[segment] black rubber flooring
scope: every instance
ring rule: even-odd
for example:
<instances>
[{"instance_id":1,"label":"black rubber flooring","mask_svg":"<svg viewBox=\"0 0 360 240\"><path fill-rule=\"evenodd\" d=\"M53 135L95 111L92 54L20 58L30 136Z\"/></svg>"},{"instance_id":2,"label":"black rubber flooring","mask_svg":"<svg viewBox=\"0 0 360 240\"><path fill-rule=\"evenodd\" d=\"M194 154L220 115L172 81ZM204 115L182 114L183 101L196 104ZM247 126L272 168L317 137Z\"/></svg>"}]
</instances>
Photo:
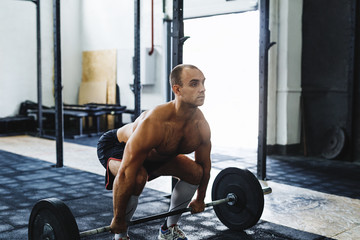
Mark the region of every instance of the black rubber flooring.
<instances>
[{"instance_id":1,"label":"black rubber flooring","mask_svg":"<svg viewBox=\"0 0 360 240\"><path fill-rule=\"evenodd\" d=\"M80 231L109 225L112 217L112 193L104 189L104 180L102 176L66 167L62 168L54 168L51 163L3 151L0 152L0 239L27 239L29 217L33 206L38 200L51 197L59 198L67 204L75 217ZM360 199L360 192L357 186L360 179L360 169L359 165L312 159L273 157L268 158L268 177L273 181L290 185L302 187L322 192ZM329 239L325 237L278 225L261 220L257 225L245 231L239 232L229 230L218 220L212 209L208 209L203 213L195 215L185 214L182 218L180 224L182 228L188 235L189 239L220 239L224 240L232 239ZM164 193L146 188L140 198L139 205L134 218L156 214L168 210L169 200ZM213 168L221 169L231 166L237 166L247 168L253 172L256 172L256 160L252 159L233 157L225 155L212 154ZM133 240L142 239L157 239L158 230L163 220L154 221L134 226L130 230L130 235ZM70 141L96 147L97 137ZM108 233L101 233L86 239L112 239L112 235Z\"/></svg>"}]
</instances>

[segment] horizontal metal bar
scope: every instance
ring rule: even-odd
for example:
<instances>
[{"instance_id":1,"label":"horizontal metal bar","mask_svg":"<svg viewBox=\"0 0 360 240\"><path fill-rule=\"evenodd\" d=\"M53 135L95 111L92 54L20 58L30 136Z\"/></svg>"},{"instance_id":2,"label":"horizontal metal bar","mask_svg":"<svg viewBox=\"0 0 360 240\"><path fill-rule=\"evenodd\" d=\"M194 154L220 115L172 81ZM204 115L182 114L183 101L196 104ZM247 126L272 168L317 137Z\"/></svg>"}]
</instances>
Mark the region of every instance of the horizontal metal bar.
<instances>
[{"instance_id":1,"label":"horizontal metal bar","mask_svg":"<svg viewBox=\"0 0 360 240\"><path fill-rule=\"evenodd\" d=\"M84 231L85 232L80 232L80 238L82 237L94 235L99 233L108 232L110 231L110 226L105 226L107 227L102 227L90 230Z\"/></svg>"},{"instance_id":2,"label":"horizontal metal bar","mask_svg":"<svg viewBox=\"0 0 360 240\"><path fill-rule=\"evenodd\" d=\"M262 187L263 193L264 195L272 193L272 188L270 187L264 187L263 189Z\"/></svg>"},{"instance_id":3,"label":"horizontal metal bar","mask_svg":"<svg viewBox=\"0 0 360 240\"><path fill-rule=\"evenodd\" d=\"M32 2L36 4L39 2L36 0L14 0L17 1L25 1Z\"/></svg>"},{"instance_id":4,"label":"horizontal metal bar","mask_svg":"<svg viewBox=\"0 0 360 240\"><path fill-rule=\"evenodd\" d=\"M150 221L163 218L180 214L192 211L192 210L189 206L188 208L184 208L160 214L147 217L132 221L129 224L129 226L147 222ZM225 199L216 200L212 202L205 204L205 208L228 202L230 201L230 198L223 198Z\"/></svg>"},{"instance_id":5,"label":"horizontal metal bar","mask_svg":"<svg viewBox=\"0 0 360 240\"><path fill-rule=\"evenodd\" d=\"M189 212L192 210L189 206L188 208L184 208L172 211L159 214L143 218L140 218L136 220L130 221L127 226L132 226L138 224L147 222L167 217L180 214L187 212ZM82 232L80 232L80 237L83 237L92 235L104 232L109 232L110 230L110 226L106 226L104 227L100 227L95 229L89 230ZM216 200L205 204L205 208L233 201L237 201L231 197L227 197L227 198ZM263 188L262 188L264 195L266 194L270 194L273 190L269 187L265 187Z\"/></svg>"},{"instance_id":6,"label":"horizontal metal bar","mask_svg":"<svg viewBox=\"0 0 360 240\"><path fill-rule=\"evenodd\" d=\"M142 223L167 217L184 213L185 212L189 212L193 209L189 208L184 208L180 209L155 215L131 221L128 224L128 226L131 226ZM110 226L105 226L107 227L100 227L95 229L89 230L82 232L80 232L80 237L90 236L96 234L110 231ZM205 204L206 209L208 207L217 205L231 201L231 199L229 198L223 198L225 199L216 200L212 202Z\"/></svg>"}]
</instances>

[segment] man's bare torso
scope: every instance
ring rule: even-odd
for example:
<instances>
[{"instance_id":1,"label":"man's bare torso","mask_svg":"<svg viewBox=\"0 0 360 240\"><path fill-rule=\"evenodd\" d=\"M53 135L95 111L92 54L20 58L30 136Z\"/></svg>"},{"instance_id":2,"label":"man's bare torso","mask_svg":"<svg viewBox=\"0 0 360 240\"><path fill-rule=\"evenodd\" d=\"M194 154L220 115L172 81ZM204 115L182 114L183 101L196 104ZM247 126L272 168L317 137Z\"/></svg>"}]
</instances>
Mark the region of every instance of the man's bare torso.
<instances>
[{"instance_id":1,"label":"man's bare torso","mask_svg":"<svg viewBox=\"0 0 360 240\"><path fill-rule=\"evenodd\" d=\"M199 124L203 124L206 120L200 110L196 108L196 111L191 118L186 121L174 119L172 103L171 102L160 106L151 111L144 112L134 123L131 123L124 126L117 131L118 140L120 141L127 142L128 140L138 127L144 120L152 117L152 115L157 115L156 119L152 119L152 121L157 121L161 123L161 130L157 133L162 134L162 140L160 144L150 151L145 161L164 161L169 160L180 154L187 154L193 152L201 145L202 139L201 133L199 129Z\"/></svg>"}]
</instances>

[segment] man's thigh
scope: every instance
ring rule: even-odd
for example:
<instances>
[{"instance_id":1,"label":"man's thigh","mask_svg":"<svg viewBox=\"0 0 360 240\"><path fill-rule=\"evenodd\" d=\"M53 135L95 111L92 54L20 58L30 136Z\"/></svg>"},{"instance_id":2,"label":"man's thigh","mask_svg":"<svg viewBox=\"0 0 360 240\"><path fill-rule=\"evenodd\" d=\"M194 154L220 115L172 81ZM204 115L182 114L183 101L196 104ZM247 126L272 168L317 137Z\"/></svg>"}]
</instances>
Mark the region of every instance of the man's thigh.
<instances>
[{"instance_id":1,"label":"man's thigh","mask_svg":"<svg viewBox=\"0 0 360 240\"><path fill-rule=\"evenodd\" d=\"M145 185L148 178L148 177L147 173L144 167L141 167L137 172L135 182L135 186L133 190L132 195L136 195L136 196L140 195ZM121 166L121 161L115 160L109 160L109 166L108 164L109 170L114 177L115 178L118 173ZM122 183L120 182L116 183L119 184L121 187Z\"/></svg>"},{"instance_id":2,"label":"man's thigh","mask_svg":"<svg viewBox=\"0 0 360 240\"><path fill-rule=\"evenodd\" d=\"M113 160L109 160L108 166L110 171L113 176L116 176L121 165L121 161Z\"/></svg>"},{"instance_id":3,"label":"man's thigh","mask_svg":"<svg viewBox=\"0 0 360 240\"><path fill-rule=\"evenodd\" d=\"M152 174L158 176L173 176L185 181L191 184L195 184L198 185L202 179L203 171L202 167L193 160L187 156L183 155L178 155L178 156L174 158L170 161L166 163L161 167L153 172Z\"/></svg>"}]
</instances>

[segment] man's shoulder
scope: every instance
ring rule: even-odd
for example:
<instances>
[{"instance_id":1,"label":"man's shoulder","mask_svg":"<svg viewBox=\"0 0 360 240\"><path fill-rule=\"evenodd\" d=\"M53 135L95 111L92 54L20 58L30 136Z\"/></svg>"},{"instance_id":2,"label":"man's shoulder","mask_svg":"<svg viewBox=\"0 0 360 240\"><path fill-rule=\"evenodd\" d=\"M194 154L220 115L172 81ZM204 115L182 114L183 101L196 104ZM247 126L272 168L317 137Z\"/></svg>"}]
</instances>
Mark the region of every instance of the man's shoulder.
<instances>
[{"instance_id":1,"label":"man's shoulder","mask_svg":"<svg viewBox=\"0 0 360 240\"><path fill-rule=\"evenodd\" d=\"M167 111L174 108L174 104L171 102L166 102L168 103L164 103L157 106L152 110L157 111L163 112L161 111Z\"/></svg>"},{"instance_id":2,"label":"man's shoulder","mask_svg":"<svg viewBox=\"0 0 360 240\"><path fill-rule=\"evenodd\" d=\"M167 116L171 114L173 108L171 104L170 103L166 103L157 106L148 112L147 116L152 119L160 120L163 119L167 118Z\"/></svg>"},{"instance_id":3,"label":"man's shoulder","mask_svg":"<svg viewBox=\"0 0 360 240\"><path fill-rule=\"evenodd\" d=\"M197 127L200 131L200 133L205 139L210 138L211 131L210 128L209 124L206 119L201 110L199 108L199 110L197 114L196 121Z\"/></svg>"},{"instance_id":4,"label":"man's shoulder","mask_svg":"<svg viewBox=\"0 0 360 240\"><path fill-rule=\"evenodd\" d=\"M144 112L143 113L139 120L139 123L149 125L147 124L153 125L157 125L161 124L166 121L171 111L171 107L166 104L161 104L163 105L159 105L152 109Z\"/></svg>"},{"instance_id":5,"label":"man's shoulder","mask_svg":"<svg viewBox=\"0 0 360 240\"><path fill-rule=\"evenodd\" d=\"M207 121L202 111L200 111L202 110L198 108L196 113L195 115L195 119L202 123L207 123Z\"/></svg>"}]
</instances>

